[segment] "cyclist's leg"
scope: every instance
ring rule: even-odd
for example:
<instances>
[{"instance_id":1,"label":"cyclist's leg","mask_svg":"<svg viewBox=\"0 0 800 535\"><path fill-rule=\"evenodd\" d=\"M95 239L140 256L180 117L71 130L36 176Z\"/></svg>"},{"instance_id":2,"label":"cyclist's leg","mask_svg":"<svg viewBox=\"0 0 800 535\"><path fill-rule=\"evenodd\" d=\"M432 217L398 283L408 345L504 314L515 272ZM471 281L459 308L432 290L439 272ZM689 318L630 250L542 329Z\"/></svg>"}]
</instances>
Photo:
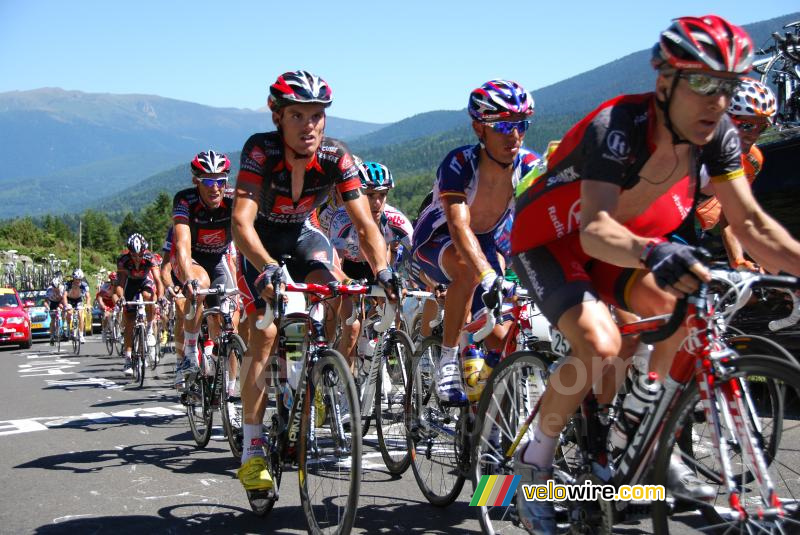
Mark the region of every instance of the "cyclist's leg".
<instances>
[{"instance_id":1,"label":"cyclist's leg","mask_svg":"<svg viewBox=\"0 0 800 535\"><path fill-rule=\"evenodd\" d=\"M237 475L246 490L269 490L273 485L271 476L268 472L262 446L262 424L268 400L268 390L270 383L268 363L270 354L277 335L277 327L274 322L263 330L256 328L256 322L263 318L266 304L256 291L254 282L260 271L241 255L239 256L238 285L247 314L250 332L246 351L240 372L240 377L243 423L243 439L242 464Z\"/></svg>"},{"instance_id":2,"label":"cyclist's leg","mask_svg":"<svg viewBox=\"0 0 800 535\"><path fill-rule=\"evenodd\" d=\"M579 248L578 235L519 254L514 260L514 268L524 286L530 290L537 305L550 322L558 326L571 345L572 352L563 365L553 372L543 395L531 442L520 446L515 453L515 472L522 477L522 483L541 483L552 477L552 467L559 435L586 395L602 376L604 368L619 352L621 342L619 333L607 306L601 301L584 266L590 259ZM555 533L555 513L552 503L527 501L518 496L517 509L524 524L530 529L536 528L551 533Z\"/></svg>"},{"instance_id":3,"label":"cyclist's leg","mask_svg":"<svg viewBox=\"0 0 800 535\"><path fill-rule=\"evenodd\" d=\"M353 357L361 328L361 316L356 317L352 324L348 325L347 321L352 315L353 309L357 302L354 298L347 297L343 297L340 312L338 316L341 327L341 338L336 348L346 359L351 370L353 369ZM352 262L345 260L342 263L342 269L346 277L352 279L365 279L369 282L373 282L373 275L368 264L362 263Z\"/></svg>"},{"instance_id":4,"label":"cyclist's leg","mask_svg":"<svg viewBox=\"0 0 800 535\"><path fill-rule=\"evenodd\" d=\"M184 327L183 350L184 357L182 366L180 373L189 373L197 371L199 366L197 343L201 324L204 299L203 297L197 297L197 307L195 315L191 320L184 318L183 329ZM198 281L198 289L203 288L208 288L210 284L209 276L205 269L193 260L188 274L184 274L176 262L174 265L175 281L182 285L194 279ZM184 308L188 311L190 303L186 302Z\"/></svg>"}]
</instances>

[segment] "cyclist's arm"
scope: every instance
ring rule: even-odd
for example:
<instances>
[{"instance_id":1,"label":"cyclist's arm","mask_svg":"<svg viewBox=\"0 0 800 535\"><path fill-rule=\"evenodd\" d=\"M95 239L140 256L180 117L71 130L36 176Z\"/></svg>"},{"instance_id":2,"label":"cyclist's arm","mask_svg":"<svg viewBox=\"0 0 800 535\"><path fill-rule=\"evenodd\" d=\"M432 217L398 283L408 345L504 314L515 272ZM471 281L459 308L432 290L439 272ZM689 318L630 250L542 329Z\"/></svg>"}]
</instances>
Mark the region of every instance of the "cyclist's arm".
<instances>
[{"instance_id":1,"label":"cyclist's arm","mask_svg":"<svg viewBox=\"0 0 800 535\"><path fill-rule=\"evenodd\" d=\"M800 244L776 221L759 206L746 179L740 178L734 180L713 182L716 195L722 206L723 213L737 238L752 257L767 270L772 272L785 271L794 275L800 275Z\"/></svg>"},{"instance_id":2,"label":"cyclist's arm","mask_svg":"<svg viewBox=\"0 0 800 535\"><path fill-rule=\"evenodd\" d=\"M234 242L240 253L244 255L246 259L260 270L266 263L278 263L266 251L255 229L254 224L258 211L258 205L257 200L260 193L260 187L252 184L239 181L235 194L232 217L232 230Z\"/></svg>"},{"instance_id":3,"label":"cyclist's arm","mask_svg":"<svg viewBox=\"0 0 800 535\"><path fill-rule=\"evenodd\" d=\"M173 246L175 253L174 261L179 267L185 279L183 282L188 283L191 272L192 259L191 250L191 231L189 225L183 222L174 221Z\"/></svg>"},{"instance_id":4,"label":"cyclist's arm","mask_svg":"<svg viewBox=\"0 0 800 535\"><path fill-rule=\"evenodd\" d=\"M581 186L580 241L582 247L587 254L602 261L622 267L642 268L640 260L645 248L652 239L645 237L637 236L616 220L614 216L617 212L621 188L615 184L593 180L582 180ZM698 262L690 268L701 279L708 280L709 276L708 271Z\"/></svg>"},{"instance_id":5,"label":"cyclist's arm","mask_svg":"<svg viewBox=\"0 0 800 535\"><path fill-rule=\"evenodd\" d=\"M493 269L485 257L476 236L470 226L470 214L469 207L466 202L466 196L458 195L449 195L442 198L442 202L450 235L458 253L463 261L472 268L474 272L480 274Z\"/></svg>"},{"instance_id":6,"label":"cyclist's arm","mask_svg":"<svg viewBox=\"0 0 800 535\"><path fill-rule=\"evenodd\" d=\"M117 274L117 285L115 289L115 293L117 294L118 298L124 298L124 288L125 288L128 276L128 271L123 269L118 269Z\"/></svg>"},{"instance_id":7,"label":"cyclist's arm","mask_svg":"<svg viewBox=\"0 0 800 535\"><path fill-rule=\"evenodd\" d=\"M156 286L156 296L154 296L154 299L159 299L164 296L164 287L160 275L160 266L153 265L151 268L151 276Z\"/></svg>"},{"instance_id":8,"label":"cyclist's arm","mask_svg":"<svg viewBox=\"0 0 800 535\"><path fill-rule=\"evenodd\" d=\"M171 271L171 261L166 261L162 263L160 270L160 278L162 282L165 287L171 287L175 284L172 278Z\"/></svg>"},{"instance_id":9,"label":"cyclist's arm","mask_svg":"<svg viewBox=\"0 0 800 535\"><path fill-rule=\"evenodd\" d=\"M358 197L346 199L343 204L352 222L358 233L359 245L365 258L375 274L387 268L388 266L386 245L385 241L373 219L369 209L367 198L360 194Z\"/></svg>"}]
</instances>

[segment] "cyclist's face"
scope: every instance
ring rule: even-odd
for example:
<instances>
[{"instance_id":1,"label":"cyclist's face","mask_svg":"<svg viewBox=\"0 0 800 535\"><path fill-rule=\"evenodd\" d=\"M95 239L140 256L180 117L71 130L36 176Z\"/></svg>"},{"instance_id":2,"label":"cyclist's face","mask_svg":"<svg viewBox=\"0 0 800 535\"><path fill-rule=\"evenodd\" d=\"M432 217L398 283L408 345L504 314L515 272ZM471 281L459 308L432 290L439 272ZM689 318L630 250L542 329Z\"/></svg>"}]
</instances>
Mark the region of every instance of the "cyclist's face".
<instances>
[{"instance_id":1,"label":"cyclist's face","mask_svg":"<svg viewBox=\"0 0 800 535\"><path fill-rule=\"evenodd\" d=\"M496 131L488 124L473 121L473 128L479 139L483 141L486 148L493 157L501 162L508 163L512 162L518 153L522 145L525 135L515 128L509 134L503 134ZM509 118L508 121L513 122L526 119L528 117L522 117L518 118Z\"/></svg>"},{"instance_id":2,"label":"cyclist's face","mask_svg":"<svg viewBox=\"0 0 800 535\"><path fill-rule=\"evenodd\" d=\"M321 142L325 126L325 107L321 104L298 104L287 106L275 114L282 132L285 143L299 155L309 155L317 150Z\"/></svg>"},{"instance_id":3,"label":"cyclist's face","mask_svg":"<svg viewBox=\"0 0 800 535\"><path fill-rule=\"evenodd\" d=\"M382 191L366 190L365 194L368 200L372 216L377 219L383 212L385 207L388 191L384 190Z\"/></svg>"},{"instance_id":4,"label":"cyclist's face","mask_svg":"<svg viewBox=\"0 0 800 535\"><path fill-rule=\"evenodd\" d=\"M227 186L227 182L219 182L219 179L227 177L224 173L219 174L203 175L193 180L198 187L198 191L204 203L211 208L217 208L222 202L224 191ZM213 185L207 186L203 179L213 179L205 181ZM213 183L215 179L218 183Z\"/></svg>"},{"instance_id":5,"label":"cyclist's face","mask_svg":"<svg viewBox=\"0 0 800 535\"><path fill-rule=\"evenodd\" d=\"M738 129L742 147L742 153L748 152L761 134L769 125L768 119L764 117L740 116L731 115L731 118Z\"/></svg>"},{"instance_id":6,"label":"cyclist's face","mask_svg":"<svg viewBox=\"0 0 800 535\"><path fill-rule=\"evenodd\" d=\"M670 117L674 126L679 133L694 145L704 145L710 142L719 123L729 107L731 96L723 92L709 95L701 95L691 89L688 82L685 78L681 78L676 87L670 103ZM669 92L673 81L673 77L660 76L659 81L659 91ZM734 79L735 75L720 72L719 77ZM686 70L683 74L690 74L693 72Z\"/></svg>"}]
</instances>

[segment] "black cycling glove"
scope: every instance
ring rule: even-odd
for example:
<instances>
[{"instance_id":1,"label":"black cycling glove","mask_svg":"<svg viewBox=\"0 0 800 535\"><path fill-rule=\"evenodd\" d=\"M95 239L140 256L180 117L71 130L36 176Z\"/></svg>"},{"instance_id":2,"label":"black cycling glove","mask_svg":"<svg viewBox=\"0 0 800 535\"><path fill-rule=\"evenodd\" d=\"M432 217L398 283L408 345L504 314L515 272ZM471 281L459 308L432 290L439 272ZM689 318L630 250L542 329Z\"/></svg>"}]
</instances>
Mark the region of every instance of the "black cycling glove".
<instances>
[{"instance_id":1,"label":"black cycling glove","mask_svg":"<svg viewBox=\"0 0 800 535\"><path fill-rule=\"evenodd\" d=\"M394 272L388 268L384 268L377 273L375 278L378 284L385 290L387 298L392 299L397 299L397 290L398 286Z\"/></svg>"},{"instance_id":2,"label":"black cycling glove","mask_svg":"<svg viewBox=\"0 0 800 535\"><path fill-rule=\"evenodd\" d=\"M259 294L263 292L266 287L271 284L274 286L279 285L283 280L283 269L276 263L269 263L264 266L263 270L255 280L254 285Z\"/></svg>"},{"instance_id":3,"label":"black cycling glove","mask_svg":"<svg viewBox=\"0 0 800 535\"><path fill-rule=\"evenodd\" d=\"M690 266L701 262L700 257L694 247L684 244L653 240L646 246L640 259L645 266L653 272L657 283L662 289L675 284L683 276L687 274L697 278L695 274L690 270Z\"/></svg>"}]
</instances>

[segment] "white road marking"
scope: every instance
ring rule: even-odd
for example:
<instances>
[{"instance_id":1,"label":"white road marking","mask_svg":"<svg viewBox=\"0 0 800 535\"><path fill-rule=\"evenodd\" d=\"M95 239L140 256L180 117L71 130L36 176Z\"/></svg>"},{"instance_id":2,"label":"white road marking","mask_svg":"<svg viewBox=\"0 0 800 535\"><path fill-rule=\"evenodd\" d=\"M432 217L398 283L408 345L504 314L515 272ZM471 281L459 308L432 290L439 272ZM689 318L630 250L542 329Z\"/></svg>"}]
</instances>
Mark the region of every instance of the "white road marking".
<instances>
[{"instance_id":1,"label":"white road marking","mask_svg":"<svg viewBox=\"0 0 800 535\"><path fill-rule=\"evenodd\" d=\"M54 428L74 426L78 424L86 426L90 425L121 422L133 420L179 416L185 414L182 405L165 406L131 409L109 413L102 412L88 413L71 416L49 416L24 419L0 420L0 436L46 430Z\"/></svg>"}]
</instances>

